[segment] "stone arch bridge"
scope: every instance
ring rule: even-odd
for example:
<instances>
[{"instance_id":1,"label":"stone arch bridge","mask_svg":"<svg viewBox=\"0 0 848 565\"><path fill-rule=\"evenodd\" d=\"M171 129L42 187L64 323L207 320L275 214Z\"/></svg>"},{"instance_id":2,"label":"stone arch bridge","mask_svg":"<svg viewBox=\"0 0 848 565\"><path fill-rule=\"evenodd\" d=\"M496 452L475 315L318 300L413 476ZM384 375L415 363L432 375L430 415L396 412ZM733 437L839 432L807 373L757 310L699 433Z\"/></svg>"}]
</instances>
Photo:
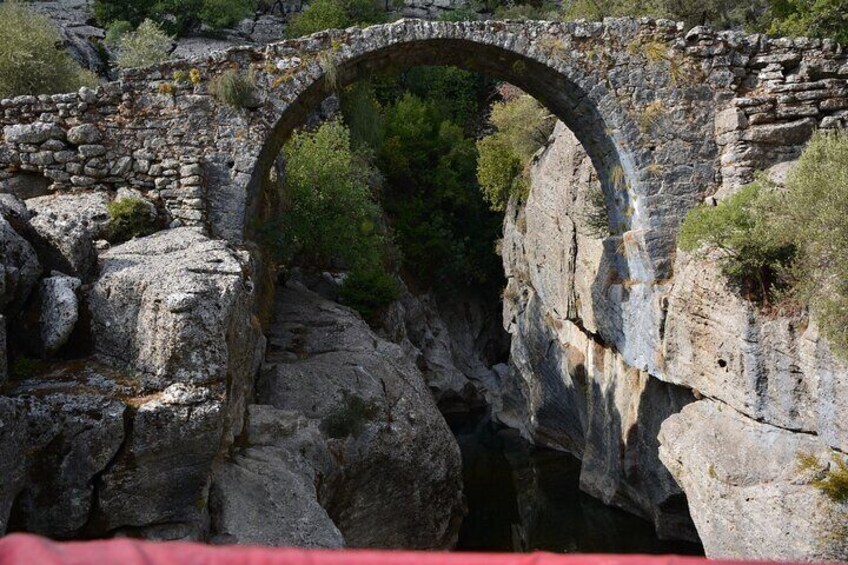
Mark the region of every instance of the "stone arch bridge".
<instances>
[{"instance_id":1,"label":"stone arch bridge","mask_svg":"<svg viewBox=\"0 0 848 565\"><path fill-rule=\"evenodd\" d=\"M752 180L755 171L796 157L815 129L843 128L848 120L848 56L839 44L819 39L775 39L736 32L715 33L699 26L684 33L682 25L666 20L610 19L602 22L440 22L408 20L362 29L330 30L260 48L236 47L204 57L126 71L119 81L70 94L19 97L1 102L0 189L13 192L34 188L44 192L138 189L163 212L171 226L203 226L212 236L236 242L247 240L257 219L272 213L266 179L287 136L334 90L378 72L420 65L454 65L511 82L540 100L575 133L595 165L606 197L611 224L610 253L618 277L628 283L611 302L628 304L606 336L633 366L661 375L661 362L656 360L662 322L664 286L671 276L677 227L688 209L721 190ZM254 75L258 90L252 108L233 108L210 93L214 78L231 69Z\"/></svg>"},{"instance_id":2,"label":"stone arch bridge","mask_svg":"<svg viewBox=\"0 0 848 565\"><path fill-rule=\"evenodd\" d=\"M663 344L676 230L685 212L700 201L752 179L755 171L795 158L815 130L848 126L848 55L833 42L805 39L781 39L696 28L689 31L670 21L619 19L601 23L501 22L452 23L409 20L369 28L328 31L262 48L234 48L202 58L125 72L120 81L70 94L0 100L0 191L27 197L52 192L108 192L131 186L153 202L171 226L200 226L213 236L237 243L250 239L252 222L271 212L265 180L286 138L331 91L376 72L418 65L451 64L509 81L539 99L574 132L595 164L610 211L612 236L604 242L604 254L615 261L616 278L602 272L604 318L612 321L597 332L629 368L672 382L663 363ZM20 454L1 459L19 470L2 474L16 484L0 489L0 533L6 529L10 508L27 529L64 537L83 531L94 533L200 524L214 461L240 433L262 353L261 328L252 315L257 298L250 261L220 241L209 241L194 230L173 230L111 249L87 295L95 353L111 365L129 368L143 386L138 398L114 400L112 391L100 399L109 417L89 427L107 435L105 447L76 476L61 474L25 487L23 460L39 469L62 468L51 453L33 448L26 422L87 412L90 403L72 404L73 396L94 393L77 385L48 397L0 397L5 435L0 434L0 454L10 445ZM786 429L817 433L831 446L845 450L847 433L837 407L846 387L839 373L810 369L819 397L787 405L788 415L751 413ZM255 75L258 97L254 108L231 108L209 93L213 79L232 68ZM728 345L741 373L758 358L748 355L748 335ZM772 378L776 390L796 395L796 372ZM792 530L806 526L805 515L786 513L773 520ZM736 382L726 403L763 393ZM68 451L80 441L90 442L85 434L68 434ZM739 532L749 527L746 517L729 528ZM51 513L40 512L40 500L50 501ZM56 413L42 409L42 402L54 402ZM650 514L656 504L640 499ZM600 352L597 359L612 359L613 353ZM184 242L167 239L177 231Z\"/></svg>"},{"instance_id":3,"label":"stone arch bridge","mask_svg":"<svg viewBox=\"0 0 848 565\"><path fill-rule=\"evenodd\" d=\"M207 225L213 235L239 241L262 203L262 181L287 136L328 93L337 88L386 69L435 64L455 65L512 82L540 100L576 133L599 171L612 212L612 231L636 246L644 275L658 279L667 276L675 229L686 210L720 188L750 181L754 171L794 157L815 129L843 127L848 119L848 57L841 46L826 40L781 39L696 28L684 33L680 24L662 20L612 19L601 23L505 22L501 21L453 23L409 20L363 29L325 31L305 38L274 43L262 49L234 48L200 59L170 62L157 67L127 71L120 81L72 94L22 97L1 101L0 184L7 191L24 181L48 184L50 191L137 188L158 204L177 225ZM260 103L255 109L230 108L209 94L209 82L230 67L255 73ZM174 72L199 72L200 81L174 81Z\"/></svg>"}]
</instances>

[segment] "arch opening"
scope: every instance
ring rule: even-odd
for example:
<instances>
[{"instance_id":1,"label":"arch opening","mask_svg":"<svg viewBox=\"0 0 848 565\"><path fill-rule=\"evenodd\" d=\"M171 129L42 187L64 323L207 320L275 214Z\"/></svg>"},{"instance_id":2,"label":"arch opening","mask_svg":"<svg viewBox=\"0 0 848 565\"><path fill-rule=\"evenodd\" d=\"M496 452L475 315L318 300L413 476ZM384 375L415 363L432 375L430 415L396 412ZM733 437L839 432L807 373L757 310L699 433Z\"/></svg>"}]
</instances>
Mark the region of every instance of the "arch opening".
<instances>
[{"instance_id":1,"label":"arch opening","mask_svg":"<svg viewBox=\"0 0 848 565\"><path fill-rule=\"evenodd\" d=\"M581 73L580 69L561 69L499 46L462 39L427 39L395 43L335 63L333 85L326 78L327 72L312 80L288 105L283 103L276 122L260 151L247 190L248 199L245 217L245 233L250 237L251 224L260 214L264 184L282 147L296 129L305 123L310 113L330 94L359 80L389 72L396 72L422 66L451 66L478 73L492 79L513 84L536 99L571 130L583 146L593 163L601 182L609 215L611 232L620 235L634 227L632 193L637 191L636 171L643 169L637 163L641 155L633 154L617 139L624 128L631 127L612 106L602 79ZM642 265L645 270L652 271L652 265ZM606 117L602 115L601 106L608 110Z\"/></svg>"}]
</instances>

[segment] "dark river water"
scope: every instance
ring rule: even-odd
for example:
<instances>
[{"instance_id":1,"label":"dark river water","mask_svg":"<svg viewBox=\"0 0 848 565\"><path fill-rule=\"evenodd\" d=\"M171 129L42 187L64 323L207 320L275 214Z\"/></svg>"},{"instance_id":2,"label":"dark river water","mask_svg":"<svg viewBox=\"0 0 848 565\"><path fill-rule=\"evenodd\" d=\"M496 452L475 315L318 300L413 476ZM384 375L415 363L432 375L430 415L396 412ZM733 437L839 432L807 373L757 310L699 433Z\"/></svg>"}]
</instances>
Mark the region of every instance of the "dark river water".
<instances>
[{"instance_id":1,"label":"dark river water","mask_svg":"<svg viewBox=\"0 0 848 565\"><path fill-rule=\"evenodd\" d=\"M492 425L477 419L448 417L448 421L457 437L463 456L465 488L469 512L462 525L457 550L472 551L521 552L539 550L563 553L631 553L703 555L703 550L698 544L658 540L652 524L623 511L608 506L578 490L580 462L571 455L553 450L536 448L519 438L515 432L495 429Z\"/></svg>"}]
</instances>

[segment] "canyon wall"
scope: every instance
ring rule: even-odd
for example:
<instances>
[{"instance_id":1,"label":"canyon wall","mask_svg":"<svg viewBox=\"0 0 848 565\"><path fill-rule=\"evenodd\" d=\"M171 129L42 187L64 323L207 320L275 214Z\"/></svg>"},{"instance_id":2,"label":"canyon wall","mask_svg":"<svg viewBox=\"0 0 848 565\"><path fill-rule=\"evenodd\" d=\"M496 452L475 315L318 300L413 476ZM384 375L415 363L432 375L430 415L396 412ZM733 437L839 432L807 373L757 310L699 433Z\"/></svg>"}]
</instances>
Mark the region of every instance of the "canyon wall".
<instances>
[{"instance_id":1,"label":"canyon wall","mask_svg":"<svg viewBox=\"0 0 848 565\"><path fill-rule=\"evenodd\" d=\"M731 289L713 262L677 254L673 278L658 283L650 290L662 315L645 320L645 327L622 325L619 321L635 284L616 269L627 249L627 241L597 233L598 182L591 164L574 136L560 124L532 165L532 188L525 204L511 203L506 216L502 253L508 282L504 295L504 325L512 335L512 371L502 384L503 396L495 405L496 417L539 444L570 451L582 459L581 487L598 498L653 520L661 536L689 538L700 537L709 556L778 559L819 559L845 557L842 533L848 520L847 511L810 484L846 451L845 408L848 404L848 365L834 358L806 315L766 315ZM652 335L661 336L651 352L658 370L649 372L628 364L618 351L620 342L636 343ZM804 469L800 462L812 454L822 465L817 469Z\"/></svg>"}]
</instances>

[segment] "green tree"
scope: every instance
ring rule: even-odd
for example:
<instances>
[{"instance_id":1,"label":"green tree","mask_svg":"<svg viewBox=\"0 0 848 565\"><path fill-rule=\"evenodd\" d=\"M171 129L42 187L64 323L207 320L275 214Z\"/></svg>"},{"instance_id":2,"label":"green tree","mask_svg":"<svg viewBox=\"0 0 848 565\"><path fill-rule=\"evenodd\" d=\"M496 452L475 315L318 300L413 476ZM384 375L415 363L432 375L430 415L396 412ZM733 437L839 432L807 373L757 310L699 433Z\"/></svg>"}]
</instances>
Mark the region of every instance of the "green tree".
<instances>
[{"instance_id":1,"label":"green tree","mask_svg":"<svg viewBox=\"0 0 848 565\"><path fill-rule=\"evenodd\" d=\"M283 152L286 160L286 175L284 193L284 217L273 233L273 242L279 258L286 263L293 261L316 268L331 268L335 265L353 269L370 269L381 264L385 246L385 239L379 228L381 221L379 207L373 195L372 185L377 173L369 164L366 156L352 150L348 129L339 121L329 121L314 132L307 131L296 133L286 145Z\"/></svg>"},{"instance_id":2,"label":"green tree","mask_svg":"<svg viewBox=\"0 0 848 565\"><path fill-rule=\"evenodd\" d=\"M122 68L144 67L160 63L168 59L172 43L172 39L153 20L145 19L135 31L123 34L118 41L118 55L115 63Z\"/></svg>"},{"instance_id":3,"label":"green tree","mask_svg":"<svg viewBox=\"0 0 848 565\"><path fill-rule=\"evenodd\" d=\"M848 42L848 0L768 0L768 9L763 17L765 30L769 33L775 35L804 36L823 38L831 38L844 44Z\"/></svg>"},{"instance_id":4,"label":"green tree","mask_svg":"<svg viewBox=\"0 0 848 565\"><path fill-rule=\"evenodd\" d=\"M551 114L534 99L528 95L524 94L513 99L495 103L492 107L491 121L496 131L477 142L479 157L477 167L477 177L484 196L494 210L503 210L511 197L524 197L529 189L528 168L532 157L547 140L552 131L555 120Z\"/></svg>"},{"instance_id":5,"label":"green tree","mask_svg":"<svg viewBox=\"0 0 848 565\"><path fill-rule=\"evenodd\" d=\"M356 25L367 25L384 22L386 18L385 12L372 0L314 0L307 9L293 17L289 23L286 32L289 37L294 38L310 34L327 29L341 29Z\"/></svg>"},{"instance_id":6,"label":"green tree","mask_svg":"<svg viewBox=\"0 0 848 565\"><path fill-rule=\"evenodd\" d=\"M24 4L16 2L0 3L0 99L25 94L48 94L74 91L83 86L95 86L98 78L92 73L82 69L61 46L61 38L49 18L34 12Z\"/></svg>"},{"instance_id":7,"label":"green tree","mask_svg":"<svg viewBox=\"0 0 848 565\"><path fill-rule=\"evenodd\" d=\"M787 180L785 200L779 200L771 209L775 231L793 242L798 251L792 274L797 296L811 305L822 331L837 352L848 358L848 213L848 137L844 134L820 134L813 138L803 153Z\"/></svg>"},{"instance_id":8,"label":"green tree","mask_svg":"<svg viewBox=\"0 0 848 565\"><path fill-rule=\"evenodd\" d=\"M754 183L743 188L716 206L700 205L689 212L679 231L678 244L683 251L701 253L718 248L723 254L719 261L723 273L731 280L738 284L749 297L768 302L775 285L785 282L782 276L794 257L795 249L793 242L773 228L768 210L771 202L765 194L761 183Z\"/></svg>"}]
</instances>

